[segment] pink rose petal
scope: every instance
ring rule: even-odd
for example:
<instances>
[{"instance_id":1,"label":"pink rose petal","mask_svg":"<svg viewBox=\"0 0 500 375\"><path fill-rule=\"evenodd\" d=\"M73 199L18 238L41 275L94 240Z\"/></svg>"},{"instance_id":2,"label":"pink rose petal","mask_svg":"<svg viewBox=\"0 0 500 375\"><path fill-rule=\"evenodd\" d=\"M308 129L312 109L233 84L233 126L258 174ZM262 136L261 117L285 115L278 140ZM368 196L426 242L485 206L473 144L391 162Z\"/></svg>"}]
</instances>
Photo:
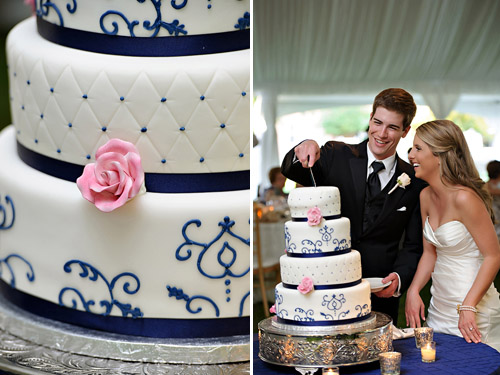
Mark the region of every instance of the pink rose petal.
<instances>
[{"instance_id":1,"label":"pink rose petal","mask_svg":"<svg viewBox=\"0 0 500 375\"><path fill-rule=\"evenodd\" d=\"M137 150L133 144L117 139L112 139L99 148L96 154L96 162L85 166L83 174L77 180L77 185L81 192L84 198L95 204L97 208L104 212L109 212L123 205L129 200L133 198L140 192L144 182L144 172L141 165L141 159Z\"/></svg>"},{"instance_id":2,"label":"pink rose petal","mask_svg":"<svg viewBox=\"0 0 500 375\"><path fill-rule=\"evenodd\" d=\"M306 294L310 292L314 289L314 284L313 280L309 277L304 277L301 282L298 286L297 289L300 293L305 294Z\"/></svg>"},{"instance_id":3,"label":"pink rose petal","mask_svg":"<svg viewBox=\"0 0 500 375\"><path fill-rule=\"evenodd\" d=\"M307 215L307 221L309 226L312 226L319 225L322 219L322 215L321 210L317 207L313 207L308 210Z\"/></svg>"}]
</instances>

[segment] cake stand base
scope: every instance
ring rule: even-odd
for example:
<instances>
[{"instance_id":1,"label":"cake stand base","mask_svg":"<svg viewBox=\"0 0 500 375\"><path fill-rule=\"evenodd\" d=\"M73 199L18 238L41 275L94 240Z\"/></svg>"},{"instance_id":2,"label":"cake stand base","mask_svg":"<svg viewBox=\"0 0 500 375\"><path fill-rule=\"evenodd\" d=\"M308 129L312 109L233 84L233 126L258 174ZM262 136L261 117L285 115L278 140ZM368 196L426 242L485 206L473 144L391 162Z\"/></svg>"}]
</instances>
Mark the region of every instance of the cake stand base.
<instances>
[{"instance_id":1,"label":"cake stand base","mask_svg":"<svg viewBox=\"0 0 500 375\"><path fill-rule=\"evenodd\" d=\"M250 374L250 336L237 336L208 339L157 339L141 337L133 337L83 329L79 327L45 319L29 313L0 298L0 373L40 375L45 374L62 374L81 375L100 374L104 375L121 374L213 374Z\"/></svg>"},{"instance_id":2,"label":"cake stand base","mask_svg":"<svg viewBox=\"0 0 500 375\"><path fill-rule=\"evenodd\" d=\"M259 323L259 359L272 364L293 367L299 371L308 369L315 372L312 368L318 368L362 364L377 361L380 353L392 350L392 320L387 314L372 312L369 325L365 322L331 327L328 331L323 327L316 329L312 327L299 327L290 325L278 324L275 317L267 318Z\"/></svg>"}]
</instances>

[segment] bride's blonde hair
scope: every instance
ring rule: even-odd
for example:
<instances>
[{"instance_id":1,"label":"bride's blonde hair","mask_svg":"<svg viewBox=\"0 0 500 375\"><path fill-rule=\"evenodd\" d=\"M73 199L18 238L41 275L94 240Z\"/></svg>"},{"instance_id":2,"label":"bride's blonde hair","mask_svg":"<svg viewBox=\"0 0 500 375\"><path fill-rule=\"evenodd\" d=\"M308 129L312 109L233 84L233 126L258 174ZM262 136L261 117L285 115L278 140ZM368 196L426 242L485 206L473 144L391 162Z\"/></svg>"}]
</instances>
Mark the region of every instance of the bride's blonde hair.
<instances>
[{"instance_id":1,"label":"bride's blonde hair","mask_svg":"<svg viewBox=\"0 0 500 375\"><path fill-rule=\"evenodd\" d=\"M416 135L424 142L428 145L432 153L439 158L440 164L440 171L441 181L446 185L460 185L471 188L483 201L491 217L493 222L496 222L492 208L492 198L486 187L485 183L480 177L462 131L456 124L448 120L435 120L420 125L416 130Z\"/></svg>"}]
</instances>

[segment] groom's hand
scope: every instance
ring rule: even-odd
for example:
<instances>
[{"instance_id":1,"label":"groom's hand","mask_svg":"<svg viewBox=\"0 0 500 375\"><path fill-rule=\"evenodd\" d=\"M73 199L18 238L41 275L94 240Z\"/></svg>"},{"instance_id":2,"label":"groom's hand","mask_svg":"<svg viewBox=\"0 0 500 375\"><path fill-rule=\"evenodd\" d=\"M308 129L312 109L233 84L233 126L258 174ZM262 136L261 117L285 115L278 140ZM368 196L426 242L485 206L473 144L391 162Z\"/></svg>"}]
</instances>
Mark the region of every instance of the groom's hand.
<instances>
[{"instance_id":1,"label":"groom's hand","mask_svg":"<svg viewBox=\"0 0 500 375\"><path fill-rule=\"evenodd\" d=\"M399 279L396 273L391 273L382 280L382 283L386 283L390 281L392 281L392 283L382 290L378 292L374 293L377 297L382 298L389 298L393 296L398 289L399 283Z\"/></svg>"},{"instance_id":2,"label":"groom's hand","mask_svg":"<svg viewBox=\"0 0 500 375\"><path fill-rule=\"evenodd\" d=\"M294 151L298 161L299 161L304 168L309 168L313 166L315 162L319 159L320 155L320 149L318 144L313 140L306 140L295 147Z\"/></svg>"}]
</instances>

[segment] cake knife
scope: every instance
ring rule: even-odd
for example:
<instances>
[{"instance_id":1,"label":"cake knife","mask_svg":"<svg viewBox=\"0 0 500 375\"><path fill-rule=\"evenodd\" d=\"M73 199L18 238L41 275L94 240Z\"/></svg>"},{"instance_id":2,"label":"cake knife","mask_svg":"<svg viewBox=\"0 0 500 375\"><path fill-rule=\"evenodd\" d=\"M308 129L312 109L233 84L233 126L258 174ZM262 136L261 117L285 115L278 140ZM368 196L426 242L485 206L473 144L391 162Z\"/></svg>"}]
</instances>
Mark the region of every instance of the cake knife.
<instances>
[{"instance_id":1,"label":"cake knife","mask_svg":"<svg viewBox=\"0 0 500 375\"><path fill-rule=\"evenodd\" d=\"M311 176L311 177L314 187L317 187L315 180L313 175L312 168L309 168Z\"/></svg>"},{"instance_id":2,"label":"cake knife","mask_svg":"<svg viewBox=\"0 0 500 375\"><path fill-rule=\"evenodd\" d=\"M312 167L309 167L311 178L312 182L315 188L316 187L317 187L315 179L312 171ZM309 155L308 157L308 165L309 163Z\"/></svg>"}]
</instances>

